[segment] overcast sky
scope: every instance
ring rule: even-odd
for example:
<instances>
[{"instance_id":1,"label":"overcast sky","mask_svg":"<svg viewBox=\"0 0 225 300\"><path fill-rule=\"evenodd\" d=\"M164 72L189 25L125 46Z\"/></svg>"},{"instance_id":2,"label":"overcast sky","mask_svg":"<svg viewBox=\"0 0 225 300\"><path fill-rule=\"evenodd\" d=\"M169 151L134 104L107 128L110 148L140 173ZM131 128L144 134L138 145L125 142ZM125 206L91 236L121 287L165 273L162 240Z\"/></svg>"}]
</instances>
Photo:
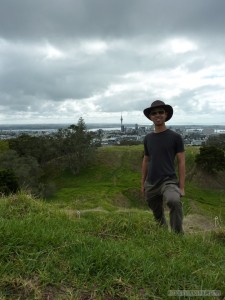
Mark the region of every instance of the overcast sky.
<instances>
[{"instance_id":1,"label":"overcast sky","mask_svg":"<svg viewBox=\"0 0 225 300\"><path fill-rule=\"evenodd\" d=\"M76 123L81 116L86 123L120 123L121 112L125 123L147 124L151 122L143 115L143 110L157 98L174 107L174 116L167 124L225 124L225 0L219 0L16 0L0 0L0 124L39 123Z\"/></svg>"}]
</instances>

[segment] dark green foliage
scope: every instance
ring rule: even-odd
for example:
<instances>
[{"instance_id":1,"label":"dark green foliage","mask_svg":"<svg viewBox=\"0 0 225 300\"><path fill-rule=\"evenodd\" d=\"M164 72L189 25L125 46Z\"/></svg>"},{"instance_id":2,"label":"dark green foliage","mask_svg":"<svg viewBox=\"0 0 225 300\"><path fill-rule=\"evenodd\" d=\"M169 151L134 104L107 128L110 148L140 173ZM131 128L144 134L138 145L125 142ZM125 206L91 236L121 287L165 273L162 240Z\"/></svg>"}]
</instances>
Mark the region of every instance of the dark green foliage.
<instances>
[{"instance_id":1,"label":"dark green foliage","mask_svg":"<svg viewBox=\"0 0 225 300\"><path fill-rule=\"evenodd\" d=\"M15 139L13 139L9 140L9 148L12 150L16 151L19 156L29 156L33 157L37 160L39 164L43 165L49 160L53 158L55 154L53 143L51 135L49 136L31 136L27 134L23 134Z\"/></svg>"},{"instance_id":2,"label":"dark green foliage","mask_svg":"<svg viewBox=\"0 0 225 300\"><path fill-rule=\"evenodd\" d=\"M83 119L81 117L76 125L72 125L65 129L59 129L58 132L47 136L34 137L26 134L22 135L15 139L9 140L9 148L16 151L19 156L26 157L31 157L35 158L42 168L43 168L47 171L55 169L61 171L65 169L70 169L75 174L79 173L80 169L90 161L91 155L93 153L92 140L91 134L86 131L86 126Z\"/></svg>"},{"instance_id":3,"label":"dark green foliage","mask_svg":"<svg viewBox=\"0 0 225 300\"><path fill-rule=\"evenodd\" d=\"M120 146L126 146L139 145L144 143L140 141L128 140L121 140L120 142Z\"/></svg>"},{"instance_id":4,"label":"dark green foliage","mask_svg":"<svg viewBox=\"0 0 225 300\"><path fill-rule=\"evenodd\" d=\"M15 174L12 170L6 169L2 170L0 170L0 193L6 195L8 195L12 193L16 193L19 189L19 184L17 178Z\"/></svg>"},{"instance_id":5,"label":"dark green foliage","mask_svg":"<svg viewBox=\"0 0 225 300\"><path fill-rule=\"evenodd\" d=\"M200 148L200 153L196 155L195 161L198 167L200 167L200 168L208 173L213 174L219 172L217 171L221 171L225 170L225 159L224 152L223 150L213 146L205 146Z\"/></svg>"},{"instance_id":6,"label":"dark green foliage","mask_svg":"<svg viewBox=\"0 0 225 300\"><path fill-rule=\"evenodd\" d=\"M3 169L11 169L18 179L17 179L20 186L21 187L25 189L30 189L37 194L39 182L39 180L41 176L41 170L37 161L34 157L30 156L19 156L16 151L10 150L8 151L0 154L0 168Z\"/></svg>"},{"instance_id":7,"label":"dark green foliage","mask_svg":"<svg viewBox=\"0 0 225 300\"><path fill-rule=\"evenodd\" d=\"M40 146L41 144L38 137L34 137L27 134L22 134L22 135L14 139L9 140L9 147L11 150L15 150L19 156L28 156L39 157L40 155L39 150L40 152Z\"/></svg>"},{"instance_id":8,"label":"dark green foliage","mask_svg":"<svg viewBox=\"0 0 225 300\"><path fill-rule=\"evenodd\" d=\"M92 143L93 136L86 130L86 126L84 121L81 117L76 125L72 125L65 129L60 129L56 132L48 135L32 136L24 134L14 139L9 140L9 151L6 151L0 155L0 168L12 168L19 179L21 186L26 187L36 194L42 195L49 195L55 188L50 181L64 171L68 170L74 174L78 174L82 168L86 167L90 161L92 161L95 153L93 144Z\"/></svg>"},{"instance_id":9,"label":"dark green foliage","mask_svg":"<svg viewBox=\"0 0 225 300\"><path fill-rule=\"evenodd\" d=\"M209 137L206 143L206 146L212 146L225 150L225 134L220 134L218 135L213 135L209 136Z\"/></svg>"},{"instance_id":10,"label":"dark green foliage","mask_svg":"<svg viewBox=\"0 0 225 300\"><path fill-rule=\"evenodd\" d=\"M8 142L7 140L0 140L0 153L2 153L8 151L9 147Z\"/></svg>"},{"instance_id":11,"label":"dark green foliage","mask_svg":"<svg viewBox=\"0 0 225 300\"><path fill-rule=\"evenodd\" d=\"M56 164L56 166L62 170L66 170L66 169L70 170L74 174L78 174L82 168L84 168L91 161L92 161L95 153L94 148L92 144L92 136L87 130L86 132L86 127L83 119L80 118L77 125L72 125L68 127L70 128L65 129L61 129L53 136L56 151L57 155L57 159L52 162Z\"/></svg>"}]
</instances>

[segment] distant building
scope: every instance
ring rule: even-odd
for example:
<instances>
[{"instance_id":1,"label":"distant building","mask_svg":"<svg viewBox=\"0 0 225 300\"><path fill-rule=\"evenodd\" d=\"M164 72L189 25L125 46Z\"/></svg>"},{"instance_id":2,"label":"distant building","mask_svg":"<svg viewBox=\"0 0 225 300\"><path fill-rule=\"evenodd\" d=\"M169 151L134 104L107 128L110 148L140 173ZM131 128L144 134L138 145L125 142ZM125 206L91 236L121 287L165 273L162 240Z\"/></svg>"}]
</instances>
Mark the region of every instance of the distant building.
<instances>
[{"instance_id":1,"label":"distant building","mask_svg":"<svg viewBox=\"0 0 225 300\"><path fill-rule=\"evenodd\" d=\"M203 128L187 128L186 131L188 133L202 133L203 132Z\"/></svg>"},{"instance_id":2,"label":"distant building","mask_svg":"<svg viewBox=\"0 0 225 300\"><path fill-rule=\"evenodd\" d=\"M225 129L215 129L214 132L216 134L225 134Z\"/></svg>"},{"instance_id":3,"label":"distant building","mask_svg":"<svg viewBox=\"0 0 225 300\"><path fill-rule=\"evenodd\" d=\"M125 132L125 128L123 124L123 118L121 113L121 119L120 117L121 125L121 132L125 133L123 132Z\"/></svg>"},{"instance_id":4,"label":"distant building","mask_svg":"<svg viewBox=\"0 0 225 300\"><path fill-rule=\"evenodd\" d=\"M204 140L192 140L191 143L192 146L201 146L204 142Z\"/></svg>"},{"instance_id":5,"label":"distant building","mask_svg":"<svg viewBox=\"0 0 225 300\"><path fill-rule=\"evenodd\" d=\"M208 136L214 134L214 128L210 127L205 127L204 129L203 127L203 132L202 133Z\"/></svg>"}]
</instances>

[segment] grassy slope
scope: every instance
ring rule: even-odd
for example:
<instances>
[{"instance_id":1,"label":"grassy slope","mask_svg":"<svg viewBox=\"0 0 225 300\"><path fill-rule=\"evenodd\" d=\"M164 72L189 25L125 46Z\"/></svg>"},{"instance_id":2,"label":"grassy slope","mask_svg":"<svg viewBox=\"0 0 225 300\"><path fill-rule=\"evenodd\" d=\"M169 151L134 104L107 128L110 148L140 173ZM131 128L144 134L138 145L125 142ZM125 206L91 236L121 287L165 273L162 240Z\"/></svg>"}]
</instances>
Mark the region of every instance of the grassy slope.
<instances>
[{"instance_id":1,"label":"grassy slope","mask_svg":"<svg viewBox=\"0 0 225 300\"><path fill-rule=\"evenodd\" d=\"M225 254L224 229L198 234L187 234L183 237L158 229L155 225L151 215L139 193L140 181L140 166L142 158L142 147L115 147L99 149L99 155L95 164L76 178L67 174L57 180L58 191L56 195L46 201L35 200L27 195L23 194L7 198L2 198L0 204L0 243L1 247L0 260L0 299L168 299L168 290L180 289L193 290L220 290L225 294L225 271L224 260ZM188 182L184 205L187 218L195 209L211 218L215 215L223 215L224 191L203 190ZM187 149L188 173L191 169L195 149Z\"/></svg>"},{"instance_id":2,"label":"grassy slope","mask_svg":"<svg viewBox=\"0 0 225 300\"><path fill-rule=\"evenodd\" d=\"M52 204L79 210L87 209L91 209L99 207L108 210L116 210L120 207L135 207L139 208L144 206L143 201L141 201L140 188L140 168L142 157L141 147L135 147L131 149L130 147L111 147L107 148L100 148L96 160L91 167L85 170L77 177L73 177L69 174L65 174L57 180L57 186L60 188L56 195L49 200Z\"/></svg>"}]
</instances>

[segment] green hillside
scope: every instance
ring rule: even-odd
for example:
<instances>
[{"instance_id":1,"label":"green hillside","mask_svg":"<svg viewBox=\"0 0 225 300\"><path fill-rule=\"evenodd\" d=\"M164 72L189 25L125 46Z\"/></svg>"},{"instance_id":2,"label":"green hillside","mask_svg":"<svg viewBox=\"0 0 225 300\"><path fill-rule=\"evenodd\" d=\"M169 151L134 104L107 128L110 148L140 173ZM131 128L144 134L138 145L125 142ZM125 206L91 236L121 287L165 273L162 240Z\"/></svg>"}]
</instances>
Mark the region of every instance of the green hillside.
<instances>
[{"instance_id":1,"label":"green hillside","mask_svg":"<svg viewBox=\"0 0 225 300\"><path fill-rule=\"evenodd\" d=\"M179 299L170 295L175 290L193 290L199 293L205 291L215 292L219 297L207 297L207 299L222 299L225 295L225 267L224 263L225 251L225 193L222 184L215 188L215 178L207 178L207 189L202 184L202 175L194 169L194 158L198 148L186 148L187 174L186 195L183 199L185 216L184 221L185 233L183 237L161 229L156 226L149 210L140 193L141 164L143 152L142 146L133 146L129 147L111 147L98 149L97 157L93 164L76 177L66 174L54 180L56 191L55 195L46 200L36 199L24 193L8 197L2 197L0 203L0 241L1 245L0 264L0 299L109 299ZM199 296L194 299L205 299Z\"/></svg>"},{"instance_id":2,"label":"green hillside","mask_svg":"<svg viewBox=\"0 0 225 300\"><path fill-rule=\"evenodd\" d=\"M65 174L61 177L57 179L56 185L58 190L54 197L48 199L53 205L57 205L64 208L66 207L79 210L90 209L116 210L126 208L140 208L144 206L141 198L140 189L140 172L142 156L142 152L141 147L108 147L104 148L99 148L98 151L96 160L90 168L84 170L78 177L71 176L70 174Z\"/></svg>"},{"instance_id":3,"label":"green hillside","mask_svg":"<svg viewBox=\"0 0 225 300\"><path fill-rule=\"evenodd\" d=\"M115 211L125 209L148 209L148 208L140 192L141 170L141 166L143 155L143 148L141 144L140 146L108 147L99 148L96 160L89 168L84 170L77 178L69 174L65 174L56 180L57 191L54 196L48 199L48 202L57 207L75 210L104 210ZM224 192L225 181L217 182L222 180L225 176L220 174L217 181L216 175L210 176L196 171L194 161L196 153L198 153L198 148L192 147L187 147L186 150L186 195L183 199L184 210L185 214L193 214L197 213L206 216L212 220L217 216L220 221L225 220L225 190ZM202 214L199 212L203 210Z\"/></svg>"}]
</instances>

